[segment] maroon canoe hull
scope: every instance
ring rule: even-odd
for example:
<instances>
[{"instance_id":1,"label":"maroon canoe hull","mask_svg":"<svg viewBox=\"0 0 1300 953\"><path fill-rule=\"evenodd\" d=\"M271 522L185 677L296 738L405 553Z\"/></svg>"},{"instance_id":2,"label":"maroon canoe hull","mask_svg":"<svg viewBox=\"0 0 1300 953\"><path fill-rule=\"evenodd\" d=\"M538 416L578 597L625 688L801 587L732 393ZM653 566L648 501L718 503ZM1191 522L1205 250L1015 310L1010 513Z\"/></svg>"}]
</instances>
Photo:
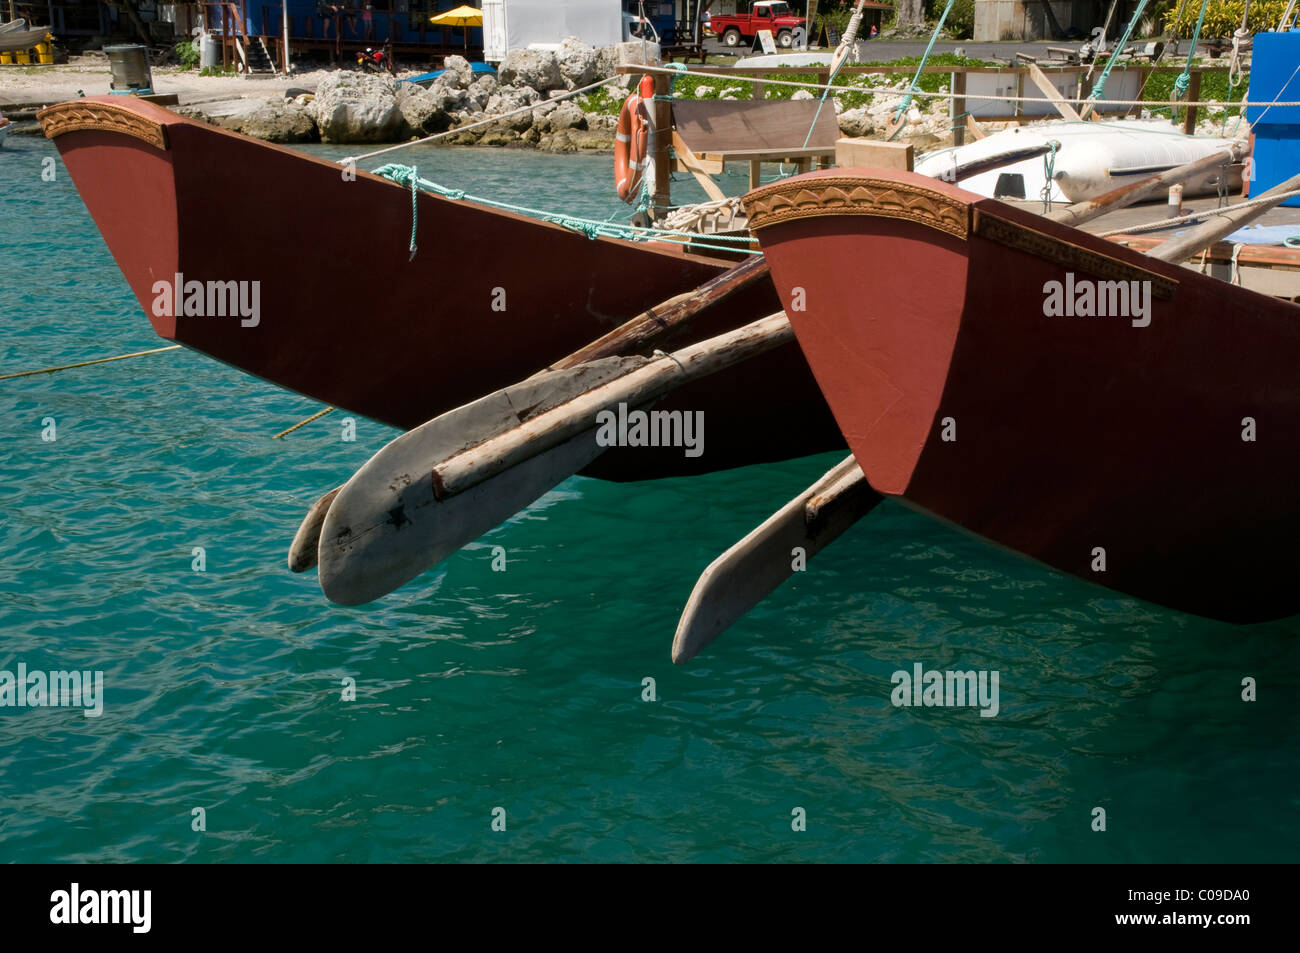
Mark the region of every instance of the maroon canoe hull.
<instances>
[{"instance_id":1,"label":"maroon canoe hull","mask_svg":"<svg viewBox=\"0 0 1300 953\"><path fill-rule=\"evenodd\" d=\"M687 253L675 245L588 238L572 229L424 192L419 193L417 255L410 261L411 191L360 170L348 181L339 165L212 127L129 97L98 97L59 105L40 115L107 244L157 333L280 386L403 429L528 376L671 295L692 289L732 263ZM660 407L705 412L704 455L688 459L680 448L614 448L586 472L615 480L702 472L820 452L844 444L799 350L793 343L746 366L714 376L665 398ZM241 282L258 293L259 317L159 314L157 281L173 283L179 273L184 283ZM704 312L669 345L699 340L779 309L771 283L764 280Z\"/></svg>"},{"instance_id":2,"label":"maroon canoe hull","mask_svg":"<svg viewBox=\"0 0 1300 953\"><path fill-rule=\"evenodd\" d=\"M1295 554L1300 513L1300 309L1290 303L1234 287L916 174L878 170L838 170L791 179L749 194L746 205L785 303L801 288L807 310L787 309L799 340L846 438L874 488L980 537L1078 577L1176 609L1233 622L1262 621L1300 613ZM1075 312L1086 310L1084 283L1125 281L1139 294L1122 315L1116 286L1101 286L1110 316L1060 315L1063 290L1073 287ZM1141 314L1142 281L1150 291L1150 308Z\"/></svg>"}]
</instances>

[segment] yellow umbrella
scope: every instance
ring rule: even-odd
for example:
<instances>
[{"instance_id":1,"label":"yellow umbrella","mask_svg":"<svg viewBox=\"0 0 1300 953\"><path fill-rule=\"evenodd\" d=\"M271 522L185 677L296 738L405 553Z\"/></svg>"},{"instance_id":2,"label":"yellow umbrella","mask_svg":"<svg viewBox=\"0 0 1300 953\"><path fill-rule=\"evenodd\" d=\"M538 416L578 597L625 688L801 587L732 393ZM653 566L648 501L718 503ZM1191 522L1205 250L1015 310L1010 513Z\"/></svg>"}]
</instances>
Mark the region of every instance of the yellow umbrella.
<instances>
[{"instance_id":1,"label":"yellow umbrella","mask_svg":"<svg viewBox=\"0 0 1300 953\"><path fill-rule=\"evenodd\" d=\"M463 5L430 18L430 23L441 26L459 26L464 28L466 50L468 46L468 27L475 26L482 26L482 14L480 9L466 5Z\"/></svg>"}]
</instances>

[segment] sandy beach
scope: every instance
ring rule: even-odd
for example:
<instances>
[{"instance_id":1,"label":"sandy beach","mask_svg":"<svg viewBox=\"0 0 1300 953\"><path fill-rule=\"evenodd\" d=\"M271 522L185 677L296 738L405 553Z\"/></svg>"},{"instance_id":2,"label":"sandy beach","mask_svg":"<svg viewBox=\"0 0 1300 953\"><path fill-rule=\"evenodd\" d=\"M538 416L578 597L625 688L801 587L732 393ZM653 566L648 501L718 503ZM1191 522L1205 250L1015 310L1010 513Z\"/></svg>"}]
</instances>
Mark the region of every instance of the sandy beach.
<instances>
[{"instance_id":1,"label":"sandy beach","mask_svg":"<svg viewBox=\"0 0 1300 953\"><path fill-rule=\"evenodd\" d=\"M22 66L11 65L0 67L0 108L6 111L28 109L76 98L80 95L103 95L109 93L110 76L107 58L101 52L72 57L67 64ZM247 78L237 75L201 76L198 72L174 67L153 67L155 93L177 95L181 104L194 104L209 100L222 100L240 97L265 98L292 88L314 90L321 79L329 70L294 71L289 77L278 75L261 78Z\"/></svg>"}]
</instances>

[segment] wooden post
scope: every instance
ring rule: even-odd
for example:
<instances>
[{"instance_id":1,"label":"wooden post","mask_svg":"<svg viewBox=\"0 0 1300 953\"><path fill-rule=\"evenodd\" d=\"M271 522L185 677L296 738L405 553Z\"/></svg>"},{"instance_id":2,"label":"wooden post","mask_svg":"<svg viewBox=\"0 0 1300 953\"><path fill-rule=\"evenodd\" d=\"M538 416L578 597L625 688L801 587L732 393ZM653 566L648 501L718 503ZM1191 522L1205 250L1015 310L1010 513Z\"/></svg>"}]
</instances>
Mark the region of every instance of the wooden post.
<instances>
[{"instance_id":1,"label":"wooden post","mask_svg":"<svg viewBox=\"0 0 1300 953\"><path fill-rule=\"evenodd\" d=\"M761 100L765 98L765 83L761 82L754 82L752 85L752 99L757 100Z\"/></svg>"},{"instance_id":2,"label":"wooden post","mask_svg":"<svg viewBox=\"0 0 1300 953\"><path fill-rule=\"evenodd\" d=\"M1192 72L1189 85L1188 94L1189 101L1196 102L1200 97L1202 71L1198 69ZM1196 126L1198 114L1198 106L1192 105L1187 107L1186 115L1184 119L1183 130L1186 135L1193 135Z\"/></svg>"},{"instance_id":3,"label":"wooden post","mask_svg":"<svg viewBox=\"0 0 1300 953\"><path fill-rule=\"evenodd\" d=\"M671 77L664 73L656 73L655 80L654 120L656 133L654 140L654 156L655 192L653 202L656 213L661 209L666 212L671 203L670 156L672 116L671 103L667 100L671 86Z\"/></svg>"},{"instance_id":4,"label":"wooden post","mask_svg":"<svg viewBox=\"0 0 1300 953\"><path fill-rule=\"evenodd\" d=\"M966 123L968 117L964 115L967 111L967 102L965 98L967 79L965 71L952 74L952 87L953 97L951 101L951 108L954 146L961 146L965 143Z\"/></svg>"}]
</instances>

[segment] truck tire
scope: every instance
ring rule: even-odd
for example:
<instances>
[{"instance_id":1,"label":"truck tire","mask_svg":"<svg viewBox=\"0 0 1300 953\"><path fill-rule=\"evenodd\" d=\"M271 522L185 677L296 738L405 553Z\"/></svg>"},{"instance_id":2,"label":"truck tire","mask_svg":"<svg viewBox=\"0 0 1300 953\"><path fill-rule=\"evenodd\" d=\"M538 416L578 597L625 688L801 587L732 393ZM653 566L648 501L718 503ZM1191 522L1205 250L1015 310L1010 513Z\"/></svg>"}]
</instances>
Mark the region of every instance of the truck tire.
<instances>
[{"instance_id":1,"label":"truck tire","mask_svg":"<svg viewBox=\"0 0 1300 953\"><path fill-rule=\"evenodd\" d=\"M736 28L732 27L727 29L723 36L723 44L729 47L736 47L740 44L741 38L741 32Z\"/></svg>"},{"instance_id":2,"label":"truck tire","mask_svg":"<svg viewBox=\"0 0 1300 953\"><path fill-rule=\"evenodd\" d=\"M793 41L792 31L784 29L777 34L776 41L778 47L785 48L791 48Z\"/></svg>"}]
</instances>

